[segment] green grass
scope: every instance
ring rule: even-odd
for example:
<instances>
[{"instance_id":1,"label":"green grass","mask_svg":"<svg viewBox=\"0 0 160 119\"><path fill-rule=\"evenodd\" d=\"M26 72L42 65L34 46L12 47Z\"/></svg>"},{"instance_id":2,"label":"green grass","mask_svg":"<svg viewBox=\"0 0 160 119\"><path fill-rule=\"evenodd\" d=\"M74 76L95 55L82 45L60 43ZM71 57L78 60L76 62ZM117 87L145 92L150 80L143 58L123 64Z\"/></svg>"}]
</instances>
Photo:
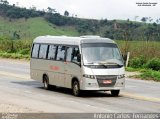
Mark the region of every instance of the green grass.
<instances>
[{"instance_id":1,"label":"green grass","mask_svg":"<svg viewBox=\"0 0 160 119\"><path fill-rule=\"evenodd\" d=\"M121 50L122 53L125 54L125 50L126 48L129 53L130 51L130 60L135 57L139 57L139 56L143 55L146 59L147 60L151 59L155 57L156 58L160 58L160 42L154 41L145 43L147 42L143 41L129 41L128 43L128 47L127 49L126 42L124 41L116 41ZM14 48L16 51L17 52L21 50L21 49L25 49L30 50L32 43L33 38L32 40L32 38L30 39L14 40L13 41ZM8 40L4 38L4 40L0 40L0 51L6 52L10 52L12 45L12 43L10 39L8 39ZM59 29L63 29L61 31L65 32L64 28L65 29L69 28L67 26L65 27L59 27ZM70 32L74 31L72 30L65 33L71 34L69 32ZM32 34L32 37L35 35L36 34ZM41 33L40 31L36 33ZM34 31L33 29L32 31Z\"/></svg>"},{"instance_id":2,"label":"green grass","mask_svg":"<svg viewBox=\"0 0 160 119\"><path fill-rule=\"evenodd\" d=\"M122 53L124 54L126 51L129 52L130 52L130 59L132 59L134 57L138 57L142 55L147 59L149 59L155 57L160 58L160 42L156 41L148 41L150 42L142 41L130 41L126 42L123 40L116 40L116 42L120 48Z\"/></svg>"},{"instance_id":3,"label":"green grass","mask_svg":"<svg viewBox=\"0 0 160 119\"><path fill-rule=\"evenodd\" d=\"M125 70L129 72L132 72L139 71L139 69L130 67L126 67Z\"/></svg>"},{"instance_id":4,"label":"green grass","mask_svg":"<svg viewBox=\"0 0 160 119\"><path fill-rule=\"evenodd\" d=\"M149 69L144 69L140 68L142 69L138 68L127 67L126 70L126 71L133 72L137 71L140 72L140 75L130 76L134 78L139 78L143 80L151 80L160 82L160 71L157 71Z\"/></svg>"},{"instance_id":5,"label":"green grass","mask_svg":"<svg viewBox=\"0 0 160 119\"><path fill-rule=\"evenodd\" d=\"M143 73L135 77L143 79L148 80L160 81L160 71L156 71L148 69L146 69L140 72Z\"/></svg>"},{"instance_id":6,"label":"green grass","mask_svg":"<svg viewBox=\"0 0 160 119\"><path fill-rule=\"evenodd\" d=\"M70 26L58 27L49 23L43 18L39 17L35 18L31 18L27 20L23 19L18 19L9 21L9 19L8 18L4 19L5 18L0 17L0 37L1 35L5 36L9 36L12 37L15 31L20 35L21 39L32 39L38 36L45 35L61 35L74 36L78 36L79 34L75 29L73 26Z\"/></svg>"},{"instance_id":7,"label":"green grass","mask_svg":"<svg viewBox=\"0 0 160 119\"><path fill-rule=\"evenodd\" d=\"M27 54L25 55L17 53L10 53L4 52L0 52L0 57L5 58L18 59L26 59L26 60L30 59L30 55Z\"/></svg>"}]
</instances>

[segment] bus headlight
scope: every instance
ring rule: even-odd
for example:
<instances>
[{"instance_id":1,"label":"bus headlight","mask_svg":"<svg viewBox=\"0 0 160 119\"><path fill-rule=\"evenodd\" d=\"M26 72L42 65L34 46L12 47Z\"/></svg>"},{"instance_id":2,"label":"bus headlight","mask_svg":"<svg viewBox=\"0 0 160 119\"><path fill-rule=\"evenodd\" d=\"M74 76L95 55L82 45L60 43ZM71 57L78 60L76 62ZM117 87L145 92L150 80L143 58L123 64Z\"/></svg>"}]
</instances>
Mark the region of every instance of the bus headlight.
<instances>
[{"instance_id":1,"label":"bus headlight","mask_svg":"<svg viewBox=\"0 0 160 119\"><path fill-rule=\"evenodd\" d=\"M90 75L84 74L83 77L93 79L95 79L95 76L94 75Z\"/></svg>"},{"instance_id":2,"label":"bus headlight","mask_svg":"<svg viewBox=\"0 0 160 119\"><path fill-rule=\"evenodd\" d=\"M119 75L118 78L119 79L125 78L125 74L121 74L123 75Z\"/></svg>"}]
</instances>

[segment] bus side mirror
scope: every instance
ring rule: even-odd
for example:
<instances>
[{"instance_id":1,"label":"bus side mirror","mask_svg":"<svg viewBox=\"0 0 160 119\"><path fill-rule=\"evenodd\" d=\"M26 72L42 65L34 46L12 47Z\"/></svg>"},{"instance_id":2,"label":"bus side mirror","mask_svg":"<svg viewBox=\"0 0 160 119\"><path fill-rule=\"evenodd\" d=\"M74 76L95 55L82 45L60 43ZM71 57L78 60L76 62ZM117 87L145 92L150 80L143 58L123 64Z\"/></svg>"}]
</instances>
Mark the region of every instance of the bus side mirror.
<instances>
[{"instance_id":1,"label":"bus side mirror","mask_svg":"<svg viewBox=\"0 0 160 119\"><path fill-rule=\"evenodd\" d=\"M78 54L77 57L77 62L81 62L81 54Z\"/></svg>"},{"instance_id":2,"label":"bus side mirror","mask_svg":"<svg viewBox=\"0 0 160 119\"><path fill-rule=\"evenodd\" d=\"M122 57L125 62L127 59L127 55L125 54L123 54Z\"/></svg>"}]
</instances>

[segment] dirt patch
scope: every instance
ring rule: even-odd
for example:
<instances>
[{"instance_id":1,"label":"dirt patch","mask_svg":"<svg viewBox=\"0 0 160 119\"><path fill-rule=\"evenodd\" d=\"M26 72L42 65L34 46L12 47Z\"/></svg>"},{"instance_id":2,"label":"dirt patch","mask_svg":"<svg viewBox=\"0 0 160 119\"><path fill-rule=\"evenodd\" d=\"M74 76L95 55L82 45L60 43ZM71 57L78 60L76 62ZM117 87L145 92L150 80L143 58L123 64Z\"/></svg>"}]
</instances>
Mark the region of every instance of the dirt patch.
<instances>
[{"instance_id":1,"label":"dirt patch","mask_svg":"<svg viewBox=\"0 0 160 119\"><path fill-rule=\"evenodd\" d=\"M136 75L140 75L142 73L138 72L127 72L126 70L126 74L125 72L126 77L131 77Z\"/></svg>"}]
</instances>

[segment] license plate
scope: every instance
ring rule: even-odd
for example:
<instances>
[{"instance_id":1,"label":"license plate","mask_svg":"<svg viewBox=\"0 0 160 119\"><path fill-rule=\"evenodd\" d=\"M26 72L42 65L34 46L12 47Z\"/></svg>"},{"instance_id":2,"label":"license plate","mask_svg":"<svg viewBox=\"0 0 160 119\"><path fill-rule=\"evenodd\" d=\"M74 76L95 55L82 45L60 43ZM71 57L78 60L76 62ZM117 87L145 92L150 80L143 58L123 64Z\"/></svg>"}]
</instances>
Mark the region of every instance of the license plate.
<instances>
[{"instance_id":1,"label":"license plate","mask_svg":"<svg viewBox=\"0 0 160 119\"><path fill-rule=\"evenodd\" d=\"M112 82L112 80L103 80L103 83L106 84L111 84Z\"/></svg>"}]
</instances>

